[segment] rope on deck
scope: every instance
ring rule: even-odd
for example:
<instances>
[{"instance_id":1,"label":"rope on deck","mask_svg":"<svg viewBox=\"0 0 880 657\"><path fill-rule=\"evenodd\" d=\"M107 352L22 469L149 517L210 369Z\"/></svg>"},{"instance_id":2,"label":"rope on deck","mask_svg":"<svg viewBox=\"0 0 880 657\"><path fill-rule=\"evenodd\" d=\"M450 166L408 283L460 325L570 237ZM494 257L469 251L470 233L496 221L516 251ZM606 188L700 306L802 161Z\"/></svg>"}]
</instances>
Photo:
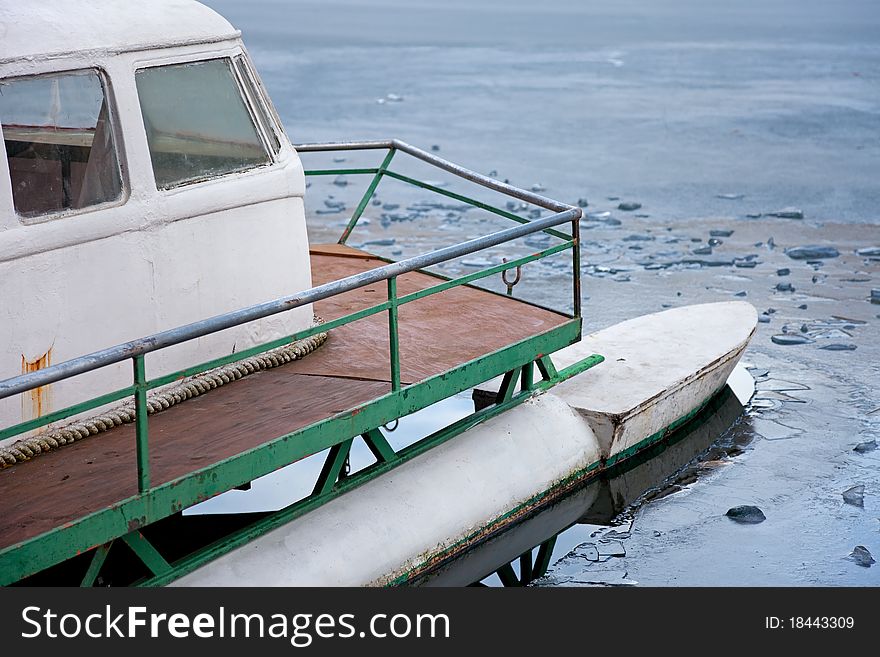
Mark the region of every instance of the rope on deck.
<instances>
[{"instance_id":1,"label":"rope on deck","mask_svg":"<svg viewBox=\"0 0 880 657\"><path fill-rule=\"evenodd\" d=\"M327 340L328 332L322 332L310 337L197 375L159 391L155 391L148 396L147 405L149 415L158 413L186 400L206 393L211 390L254 373L277 367L302 358L319 348ZM105 432L117 426L134 422L136 417L134 401L130 401L108 410L97 416L76 421L62 428L20 440L7 447L0 448L0 470L90 436ZM324 321L316 316L315 321L320 324Z\"/></svg>"}]
</instances>

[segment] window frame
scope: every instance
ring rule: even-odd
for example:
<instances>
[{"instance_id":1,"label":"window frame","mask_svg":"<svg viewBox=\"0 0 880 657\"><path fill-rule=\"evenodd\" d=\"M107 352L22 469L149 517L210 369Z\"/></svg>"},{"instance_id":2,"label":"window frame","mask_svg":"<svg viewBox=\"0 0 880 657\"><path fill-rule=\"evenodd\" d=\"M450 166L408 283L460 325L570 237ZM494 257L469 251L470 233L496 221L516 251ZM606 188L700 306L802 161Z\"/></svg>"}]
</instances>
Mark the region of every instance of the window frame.
<instances>
[{"instance_id":1,"label":"window frame","mask_svg":"<svg viewBox=\"0 0 880 657\"><path fill-rule=\"evenodd\" d=\"M234 56L234 59L240 60L243 71L243 75L247 75L260 99L258 99L265 111L266 116L270 123L270 127L278 139L280 145L279 150L284 148L287 135L282 122L276 108L263 83L262 79L252 61L248 52L244 48L239 55Z\"/></svg>"},{"instance_id":2,"label":"window frame","mask_svg":"<svg viewBox=\"0 0 880 657\"><path fill-rule=\"evenodd\" d=\"M119 117L115 92L111 77L101 65L95 63L90 65L76 68L52 69L23 74L0 77L0 85L8 81L25 79L48 78L70 74L79 74L90 71L95 72L101 84L104 100L107 104L108 120L111 131L120 183L120 192L118 198L80 208L66 208L32 216L20 214L15 204L14 190L12 188L12 179L7 160L5 182L8 186L10 206L20 225L35 225L123 206L127 203L130 197L130 187L122 127ZM0 117L0 134L3 138L5 147L5 134L2 128L2 117Z\"/></svg>"},{"instance_id":3,"label":"window frame","mask_svg":"<svg viewBox=\"0 0 880 657\"><path fill-rule=\"evenodd\" d=\"M230 51L189 53L182 56L168 57L148 62L138 62L133 69L133 85L134 99L140 111L140 126L143 136L154 190L159 193L173 193L193 188L197 186L226 179L233 175L252 175L274 166L278 163L284 145L279 135L279 151L273 148L265 131L272 128L264 128L243 81L235 59L243 54L240 47ZM168 187L160 186L156 180L152 154L140 102L140 93L137 87L137 75L143 70L213 61L226 60L243 104L261 143L268 157L265 163L242 169L180 181Z\"/></svg>"}]
</instances>

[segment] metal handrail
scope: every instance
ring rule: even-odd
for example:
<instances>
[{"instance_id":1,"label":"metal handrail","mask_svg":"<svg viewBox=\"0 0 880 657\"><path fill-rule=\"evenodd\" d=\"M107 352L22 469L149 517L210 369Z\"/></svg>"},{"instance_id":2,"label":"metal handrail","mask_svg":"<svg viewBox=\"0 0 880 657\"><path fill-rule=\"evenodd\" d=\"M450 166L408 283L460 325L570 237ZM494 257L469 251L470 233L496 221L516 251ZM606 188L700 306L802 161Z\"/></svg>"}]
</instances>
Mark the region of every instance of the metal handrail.
<instances>
[{"instance_id":1,"label":"metal handrail","mask_svg":"<svg viewBox=\"0 0 880 657\"><path fill-rule=\"evenodd\" d=\"M554 254L564 249L572 249L574 316L580 316L579 225L582 210L497 181L454 164L397 140L385 142L361 142L300 145L301 152L379 149L389 149L384 161L378 169L354 170L359 173L374 173L373 178L339 241L343 244L356 225L381 179L387 175L445 194L451 193L390 171L387 167L396 151L400 150L470 181L554 211L553 215L531 221L467 197L454 195L470 204L521 222L516 226L370 270L271 301L184 325L63 362L38 371L0 381L0 399L128 360L133 362L133 380L130 386L0 430L0 437L14 436L50 423L128 396L134 396L138 492L144 494L151 490L147 392L163 384L245 357L245 352L259 353L293 340L354 321L379 312L387 312L389 325L389 353L392 393L401 390L398 321L398 306L485 277L499 271ZM250 348L236 355L226 356L152 380L146 379L145 354L303 306L385 280L388 293L386 302L330 321L325 325L301 330L292 335ZM401 297L397 293L397 277L541 231L546 231L565 240L562 244L499 266L495 266ZM572 229L570 237L550 228L571 222ZM332 171L317 171L306 175L327 175Z\"/></svg>"},{"instance_id":2,"label":"metal handrail","mask_svg":"<svg viewBox=\"0 0 880 657\"><path fill-rule=\"evenodd\" d=\"M298 144L294 146L298 153L351 150L371 150L392 149L401 151L460 177L501 193L555 212L562 212L570 210L579 210L579 219L583 211L578 207L563 203L511 185L460 166L400 140L395 139L383 141L339 142Z\"/></svg>"},{"instance_id":3,"label":"metal handrail","mask_svg":"<svg viewBox=\"0 0 880 657\"><path fill-rule=\"evenodd\" d=\"M574 221L580 217L580 208L572 209L464 242L390 264L315 287L306 291L185 325L79 357L30 373L0 381L0 399L133 358L154 351L286 311L333 296L459 257L555 226Z\"/></svg>"},{"instance_id":4,"label":"metal handrail","mask_svg":"<svg viewBox=\"0 0 880 657\"><path fill-rule=\"evenodd\" d=\"M295 146L300 153L313 152L326 152L350 150L366 150L387 149L387 154L378 168L355 169L333 169L305 171L306 175L357 174L374 174L372 179L337 243L345 244L357 224L383 177L387 176L457 200L523 224L530 223L530 220L472 198L444 190L435 186L389 170L389 166L396 152L400 150L437 167L485 187L556 212L577 211L577 220L572 222L572 232L569 236L552 229L544 229L545 233L558 238L574 240L574 244L579 245L579 223L582 213L580 209L513 186L467 169L397 139L385 141L344 142L301 144ZM580 248L574 248L572 257L573 273L573 284L572 291L574 315L581 316Z\"/></svg>"},{"instance_id":5,"label":"metal handrail","mask_svg":"<svg viewBox=\"0 0 880 657\"><path fill-rule=\"evenodd\" d=\"M565 223L572 223L576 252L577 227L582 214L581 208L564 204L493 179L455 164L398 140L360 142L339 142L323 144L301 144L294 147L300 152L380 149L397 149L475 183L556 212L552 215L464 242L400 261L271 301L215 316L82 356L36 371L0 381L0 400L5 398L65 379L213 333L283 312L339 294L466 255ZM574 271L575 280L579 279L579 272Z\"/></svg>"}]
</instances>

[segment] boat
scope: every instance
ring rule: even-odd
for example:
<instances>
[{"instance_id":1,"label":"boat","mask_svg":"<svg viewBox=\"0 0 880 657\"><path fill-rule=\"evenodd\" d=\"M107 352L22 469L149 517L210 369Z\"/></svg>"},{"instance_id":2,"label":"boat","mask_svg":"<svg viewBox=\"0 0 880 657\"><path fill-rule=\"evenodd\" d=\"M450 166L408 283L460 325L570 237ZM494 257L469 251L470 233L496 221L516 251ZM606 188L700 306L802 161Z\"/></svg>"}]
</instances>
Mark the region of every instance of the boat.
<instances>
[{"instance_id":1,"label":"boat","mask_svg":"<svg viewBox=\"0 0 880 657\"><path fill-rule=\"evenodd\" d=\"M718 398L758 324L755 309L745 302L702 304L640 317L582 337L580 208L475 172L400 140L292 144L237 30L217 13L192 0L162 0L135 8L92 0L48 0L35 7L0 0L0 125L6 149L0 175L0 328L0 490L0 584L144 585L395 585L412 583L526 519L683 427ZM384 180L505 221L505 227L394 261L352 244ZM308 181L331 180L345 186L356 177L367 182L334 243L310 243L307 229ZM546 272L547 263L561 263L570 300L565 308L547 308L513 294L521 272ZM266 480L293 472L312 477L299 494L244 512L201 513L207 501L254 499ZM395 426L463 395L473 395L474 406L424 433L401 440ZM479 191L470 195L408 173L412 163ZM503 248L514 257L471 262L464 274L456 262ZM427 218L440 205L420 206L412 220ZM367 165L345 166L342 158L366 158ZM354 456L364 453L371 458L356 468Z\"/></svg>"}]
</instances>

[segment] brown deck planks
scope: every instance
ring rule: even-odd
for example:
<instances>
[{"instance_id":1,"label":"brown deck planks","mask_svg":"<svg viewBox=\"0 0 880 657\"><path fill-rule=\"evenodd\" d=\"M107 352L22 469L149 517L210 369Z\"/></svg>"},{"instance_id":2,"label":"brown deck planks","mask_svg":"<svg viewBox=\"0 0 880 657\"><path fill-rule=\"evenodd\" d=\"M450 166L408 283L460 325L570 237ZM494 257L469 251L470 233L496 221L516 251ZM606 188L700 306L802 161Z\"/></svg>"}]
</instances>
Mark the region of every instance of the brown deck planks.
<instances>
[{"instance_id":1,"label":"brown deck planks","mask_svg":"<svg viewBox=\"0 0 880 657\"><path fill-rule=\"evenodd\" d=\"M306 359L247 377L150 417L149 426L152 484L161 484L368 401L390 391L387 312L334 329L325 345ZM126 425L0 471L0 499L20 501L8 505L0 517L0 548L12 545L120 501L136 493L134 425ZM399 308L401 377L404 384L418 381L566 322L568 318L508 298L461 286ZM314 285L336 280L386 263L349 247L329 245L312 248L312 274ZM315 304L315 313L330 320L386 300L386 286L382 282ZM440 279L419 272L399 276L397 293L401 296L437 284Z\"/></svg>"},{"instance_id":2,"label":"brown deck planks","mask_svg":"<svg viewBox=\"0 0 880 657\"><path fill-rule=\"evenodd\" d=\"M464 286L460 286L399 307L399 340L402 383L413 383L562 324L567 317L509 298ZM335 329L326 344L317 352L290 366L299 373L326 375L390 381L387 311ZM364 258L363 253L347 247L320 245L312 249L312 268L313 284L318 285L387 264L376 258ZM383 282L315 303L315 313L326 319L333 319L387 300L387 285ZM423 273L412 272L398 277L398 297L442 283L442 279Z\"/></svg>"}]
</instances>

